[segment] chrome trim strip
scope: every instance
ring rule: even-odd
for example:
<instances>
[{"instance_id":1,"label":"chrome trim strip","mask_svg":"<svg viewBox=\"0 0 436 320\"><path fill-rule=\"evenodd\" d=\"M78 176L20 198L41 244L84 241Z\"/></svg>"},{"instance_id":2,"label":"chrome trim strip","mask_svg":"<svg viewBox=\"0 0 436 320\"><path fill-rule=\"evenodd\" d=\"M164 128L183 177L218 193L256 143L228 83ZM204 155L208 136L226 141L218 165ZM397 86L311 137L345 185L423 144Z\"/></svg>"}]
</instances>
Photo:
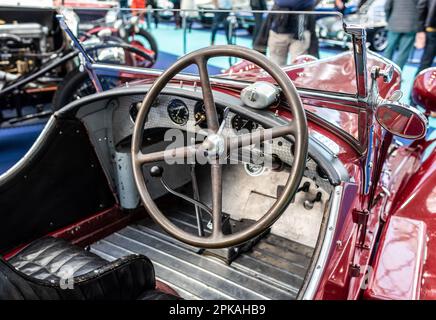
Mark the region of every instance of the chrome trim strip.
<instances>
[{"instance_id":1,"label":"chrome trim strip","mask_svg":"<svg viewBox=\"0 0 436 320\"><path fill-rule=\"evenodd\" d=\"M21 171L28 163L29 159L33 157L37 152L40 147L41 147L51 131L55 128L55 119L53 114L49 119L42 131L35 141L26 153L21 159L5 172L0 175L0 186L3 184L8 182L13 176Z\"/></svg>"},{"instance_id":2,"label":"chrome trim strip","mask_svg":"<svg viewBox=\"0 0 436 320\"><path fill-rule=\"evenodd\" d=\"M363 26L357 25L345 25L344 23L344 28L347 33L352 36L353 51L354 57L356 78L357 94L360 99L367 99L368 95L368 81L367 58L367 50L366 43L367 35L366 30Z\"/></svg>"},{"instance_id":3,"label":"chrome trim strip","mask_svg":"<svg viewBox=\"0 0 436 320\"><path fill-rule=\"evenodd\" d=\"M192 12L193 13L231 13L235 14L242 13L264 13L266 12L276 14L297 14L304 15L327 16L337 16L343 20L343 14L339 12L335 12L317 11L315 10L311 11L271 10L252 10L230 9L207 9L203 8L195 9L176 9L154 8L135 8L135 12L143 13L152 12L150 13L159 12L169 12L173 13L175 12L184 13L184 12L188 13ZM48 8L57 8L59 9L64 8L77 9L76 7L67 5L61 6L54 6ZM91 10L102 11L107 9L95 7L86 7L86 10ZM131 12L131 8L117 8L117 10L122 11L126 11Z\"/></svg>"},{"instance_id":4,"label":"chrome trim strip","mask_svg":"<svg viewBox=\"0 0 436 320\"><path fill-rule=\"evenodd\" d=\"M335 234L336 228L337 219L339 214L339 210L342 197L343 187L338 185L334 190L330 212L327 226L320 253L317 260L313 273L310 279L306 289L302 298L304 300L311 300L314 298L320 283L323 274L326 266L327 260L333 244L333 239Z\"/></svg>"},{"instance_id":5,"label":"chrome trim strip","mask_svg":"<svg viewBox=\"0 0 436 320\"><path fill-rule=\"evenodd\" d=\"M114 71L118 71L142 75L160 76L163 71L155 69L144 69L125 66L108 65L100 63L94 63L93 67L99 75L104 75L104 71L106 70L110 72ZM297 89L300 93L308 97L319 98L325 98L354 103L358 103L360 101L353 95L341 94L337 94L333 92L319 92L306 89ZM242 89L253 83L249 82L215 77L211 77L212 83L214 85L219 85L230 86L235 88ZM192 74L181 73L173 80L184 81L189 81L196 82L200 81L199 76ZM367 109L357 107L360 109Z\"/></svg>"}]
</instances>

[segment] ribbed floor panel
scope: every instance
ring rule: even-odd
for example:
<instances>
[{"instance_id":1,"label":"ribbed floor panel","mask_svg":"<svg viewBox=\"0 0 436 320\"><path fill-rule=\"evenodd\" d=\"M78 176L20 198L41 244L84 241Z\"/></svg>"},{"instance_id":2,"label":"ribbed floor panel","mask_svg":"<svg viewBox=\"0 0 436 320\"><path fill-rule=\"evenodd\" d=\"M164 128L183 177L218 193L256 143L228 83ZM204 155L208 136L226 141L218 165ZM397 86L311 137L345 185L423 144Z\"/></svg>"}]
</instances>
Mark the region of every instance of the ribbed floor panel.
<instances>
[{"instance_id":1,"label":"ribbed floor panel","mask_svg":"<svg viewBox=\"0 0 436 320\"><path fill-rule=\"evenodd\" d=\"M285 239L270 234L263 238L250 252L242 254L229 265L216 258L198 253L198 249L181 243L165 233L150 222L144 222L131 225L92 245L90 250L106 259L112 260L131 253L137 253L145 255L151 259L154 264L157 278L166 283L178 292L180 296L187 299L294 299L301 285L310 260L311 249ZM189 213L186 217L180 216L185 226L189 227Z\"/></svg>"}]
</instances>

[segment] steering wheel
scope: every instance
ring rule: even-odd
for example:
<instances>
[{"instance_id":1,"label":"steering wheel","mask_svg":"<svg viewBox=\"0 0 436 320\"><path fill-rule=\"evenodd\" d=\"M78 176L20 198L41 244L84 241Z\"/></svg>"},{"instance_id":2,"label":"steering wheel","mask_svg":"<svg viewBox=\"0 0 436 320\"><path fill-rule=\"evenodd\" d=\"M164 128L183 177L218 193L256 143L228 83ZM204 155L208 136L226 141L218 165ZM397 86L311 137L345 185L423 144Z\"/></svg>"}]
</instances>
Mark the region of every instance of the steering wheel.
<instances>
[{"instance_id":1,"label":"steering wheel","mask_svg":"<svg viewBox=\"0 0 436 320\"><path fill-rule=\"evenodd\" d=\"M132 157L134 178L143 203L145 207L155 222L171 235L182 242L201 248L222 248L239 245L266 231L281 215L296 193L302 178L306 163L308 144L308 135L307 122L302 102L295 87L290 79L279 66L271 62L263 55L251 49L233 45L213 46L195 51L179 59L168 69L158 77L144 98L135 122L132 141ZM250 145L252 141L264 141L290 135L294 137L294 160L289 177L283 191L274 204L258 221L245 229L232 234L223 234L222 227L222 167L215 157L235 148ZM207 67L208 60L214 57L235 57L251 61L270 74L281 89L289 104L294 119L287 125L259 130L254 132L233 137L226 137L222 134ZM207 154L211 168L212 200L212 233L206 237L202 237L186 232L171 222L160 210L152 198L147 188L142 169L142 165L164 160L169 155L171 159L191 157L200 154ZM145 120L154 101L170 81L181 71L190 65L194 65L198 67L208 129L210 133L206 138L203 143L192 146L181 147L146 154L141 151L143 141Z\"/></svg>"}]
</instances>

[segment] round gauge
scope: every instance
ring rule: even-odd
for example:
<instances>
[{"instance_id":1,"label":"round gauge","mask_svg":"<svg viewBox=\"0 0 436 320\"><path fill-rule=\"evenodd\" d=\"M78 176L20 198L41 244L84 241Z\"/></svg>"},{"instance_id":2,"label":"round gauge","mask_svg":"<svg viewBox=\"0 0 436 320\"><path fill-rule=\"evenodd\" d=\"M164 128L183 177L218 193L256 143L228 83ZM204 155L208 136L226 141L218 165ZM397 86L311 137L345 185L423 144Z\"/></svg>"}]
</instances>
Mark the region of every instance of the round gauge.
<instances>
[{"instance_id":1,"label":"round gauge","mask_svg":"<svg viewBox=\"0 0 436 320\"><path fill-rule=\"evenodd\" d=\"M198 102L197 102L194 108L195 118L195 122L202 128L207 128L207 120L204 102L200 101ZM218 121L221 123L223 119L223 111L221 108L217 108Z\"/></svg>"},{"instance_id":2,"label":"round gauge","mask_svg":"<svg viewBox=\"0 0 436 320\"><path fill-rule=\"evenodd\" d=\"M244 168L247 174L251 176L256 177L262 175L265 171L266 168L262 165L258 165L249 163L244 164Z\"/></svg>"},{"instance_id":3,"label":"round gauge","mask_svg":"<svg viewBox=\"0 0 436 320\"><path fill-rule=\"evenodd\" d=\"M244 118L239 115L237 115L233 117L231 123L232 124L232 128L236 130L236 131L247 130L250 132L258 128L258 124L251 120L247 119Z\"/></svg>"},{"instance_id":4,"label":"round gauge","mask_svg":"<svg viewBox=\"0 0 436 320\"><path fill-rule=\"evenodd\" d=\"M188 122L189 118L189 112L188 108L184 102L178 99L173 99L169 104L167 108L168 114L171 120L175 123L179 125L184 125Z\"/></svg>"}]
</instances>

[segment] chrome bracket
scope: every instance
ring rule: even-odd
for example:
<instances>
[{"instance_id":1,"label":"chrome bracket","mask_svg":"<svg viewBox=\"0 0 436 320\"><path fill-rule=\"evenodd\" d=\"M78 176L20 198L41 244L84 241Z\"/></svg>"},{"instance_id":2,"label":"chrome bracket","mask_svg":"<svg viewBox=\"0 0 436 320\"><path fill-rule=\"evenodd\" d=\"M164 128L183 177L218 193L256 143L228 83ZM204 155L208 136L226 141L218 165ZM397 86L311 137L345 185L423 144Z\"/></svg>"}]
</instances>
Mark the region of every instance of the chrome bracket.
<instances>
[{"instance_id":1,"label":"chrome bracket","mask_svg":"<svg viewBox=\"0 0 436 320\"><path fill-rule=\"evenodd\" d=\"M93 67L95 63L94 59L91 57L75 35L69 27L65 19L64 15L58 14L56 17L58 20L61 28L67 35L71 40L75 49L79 50L80 64L85 68L89 75L91 80L95 87L97 92L102 92L103 90L101 83Z\"/></svg>"},{"instance_id":2,"label":"chrome bracket","mask_svg":"<svg viewBox=\"0 0 436 320\"><path fill-rule=\"evenodd\" d=\"M368 94L367 57L367 34L366 30L363 26L359 25L348 25L344 23L344 30L352 37L352 41L354 56L356 76L357 94L358 98L364 100L367 98Z\"/></svg>"}]
</instances>

